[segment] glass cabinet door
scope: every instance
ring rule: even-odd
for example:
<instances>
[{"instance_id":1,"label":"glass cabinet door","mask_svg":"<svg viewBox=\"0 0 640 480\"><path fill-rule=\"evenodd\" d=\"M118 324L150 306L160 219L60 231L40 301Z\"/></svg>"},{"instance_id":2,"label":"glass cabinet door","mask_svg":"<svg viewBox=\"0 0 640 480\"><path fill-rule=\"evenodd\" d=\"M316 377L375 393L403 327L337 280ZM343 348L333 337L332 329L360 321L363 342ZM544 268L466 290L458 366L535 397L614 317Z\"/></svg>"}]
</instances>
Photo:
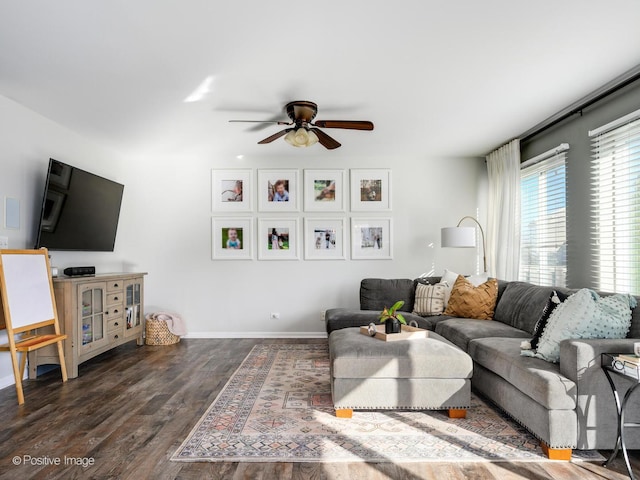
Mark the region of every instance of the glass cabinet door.
<instances>
[{"instance_id":1,"label":"glass cabinet door","mask_svg":"<svg viewBox=\"0 0 640 480\"><path fill-rule=\"evenodd\" d=\"M141 292L142 284L136 281L126 283L125 292L125 297L126 301L125 305L126 309L126 327L128 331L142 325L141 313Z\"/></svg>"},{"instance_id":2,"label":"glass cabinet door","mask_svg":"<svg viewBox=\"0 0 640 480\"><path fill-rule=\"evenodd\" d=\"M103 285L87 285L80 287L81 291L81 325L82 329L81 336L81 346L92 345L105 338L104 333L105 333L104 326L105 321L104 302L105 289Z\"/></svg>"}]
</instances>

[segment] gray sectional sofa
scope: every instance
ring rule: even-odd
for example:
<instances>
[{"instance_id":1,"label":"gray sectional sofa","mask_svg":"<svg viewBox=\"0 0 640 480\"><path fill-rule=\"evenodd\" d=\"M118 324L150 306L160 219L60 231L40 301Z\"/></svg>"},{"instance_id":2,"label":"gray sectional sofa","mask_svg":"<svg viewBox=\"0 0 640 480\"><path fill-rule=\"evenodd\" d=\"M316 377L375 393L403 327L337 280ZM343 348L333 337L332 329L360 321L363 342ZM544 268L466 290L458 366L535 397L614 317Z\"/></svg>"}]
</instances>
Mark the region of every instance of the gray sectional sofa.
<instances>
[{"instance_id":1,"label":"gray sectional sofa","mask_svg":"<svg viewBox=\"0 0 640 480\"><path fill-rule=\"evenodd\" d=\"M571 454L571 450L613 449L617 434L617 419L615 401L606 377L601 368L600 353L632 353L634 340L640 341L640 307L633 309L631 329L626 339L587 339L565 340L560 345L560 363L551 363L539 358L521 356L521 341L530 339L536 324L553 290L569 294L577 291L563 288L537 286L529 283L498 281L498 297L493 320L481 320L457 318L444 315L422 317L412 313L417 282L438 283L439 277L415 279L363 279L360 286L360 309L334 308L326 311L326 328L329 336L333 330L377 323L378 312L399 300L405 300L404 314L407 321L415 320L419 327L434 331L447 339L469 354L473 360L472 389L495 404L539 439L551 458L565 458ZM640 429L630 429L625 433L627 447L631 449L640 448ZM633 381L616 375L616 382L623 391ZM628 410L640 413L640 400Z\"/></svg>"}]
</instances>

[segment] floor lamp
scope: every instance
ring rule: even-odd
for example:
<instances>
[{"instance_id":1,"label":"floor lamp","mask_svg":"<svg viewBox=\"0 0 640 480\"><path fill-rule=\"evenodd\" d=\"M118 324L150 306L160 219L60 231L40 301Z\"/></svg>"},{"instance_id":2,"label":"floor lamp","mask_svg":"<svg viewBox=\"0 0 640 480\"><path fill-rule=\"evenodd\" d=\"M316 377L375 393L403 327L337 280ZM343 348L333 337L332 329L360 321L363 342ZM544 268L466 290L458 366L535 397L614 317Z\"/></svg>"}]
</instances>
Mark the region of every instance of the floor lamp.
<instances>
[{"instance_id":1,"label":"floor lamp","mask_svg":"<svg viewBox=\"0 0 640 480\"><path fill-rule=\"evenodd\" d=\"M476 231L475 227L460 227L460 225L466 218L476 223L480 230L482 241L483 260L484 272L487 271L485 242L484 232L479 222L474 218L470 216L464 216L458 223L456 227L445 227L441 229L441 247L466 248L472 248L476 247Z\"/></svg>"}]
</instances>

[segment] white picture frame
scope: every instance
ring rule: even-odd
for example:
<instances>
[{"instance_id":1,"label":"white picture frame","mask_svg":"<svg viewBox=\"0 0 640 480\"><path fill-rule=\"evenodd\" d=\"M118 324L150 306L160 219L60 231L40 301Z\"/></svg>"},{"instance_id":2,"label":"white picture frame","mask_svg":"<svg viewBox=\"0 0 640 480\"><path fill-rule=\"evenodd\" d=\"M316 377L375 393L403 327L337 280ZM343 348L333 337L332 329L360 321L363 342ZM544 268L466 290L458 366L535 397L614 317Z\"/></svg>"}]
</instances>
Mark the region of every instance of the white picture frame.
<instances>
[{"instance_id":1,"label":"white picture frame","mask_svg":"<svg viewBox=\"0 0 640 480\"><path fill-rule=\"evenodd\" d=\"M351 218L351 258L355 260L361 259L374 260L393 259L393 241L392 218Z\"/></svg>"},{"instance_id":2,"label":"white picture frame","mask_svg":"<svg viewBox=\"0 0 640 480\"><path fill-rule=\"evenodd\" d=\"M391 200L392 196L391 181L391 169L351 169L350 174L350 187L351 211L391 211Z\"/></svg>"},{"instance_id":3,"label":"white picture frame","mask_svg":"<svg viewBox=\"0 0 640 480\"><path fill-rule=\"evenodd\" d=\"M340 212L345 210L345 171L341 169L304 169L304 210L310 212Z\"/></svg>"},{"instance_id":4,"label":"white picture frame","mask_svg":"<svg viewBox=\"0 0 640 480\"><path fill-rule=\"evenodd\" d=\"M299 210L299 174L297 169L258 169L258 210L264 212L295 212ZM282 192L274 191L282 185ZM284 196L285 200L278 200L278 196Z\"/></svg>"},{"instance_id":5,"label":"white picture frame","mask_svg":"<svg viewBox=\"0 0 640 480\"><path fill-rule=\"evenodd\" d=\"M219 217L214 217L212 220L212 259L217 260L249 260L253 259L253 250L254 240L253 229L254 219L250 217L237 218ZM231 233L235 229L235 236Z\"/></svg>"},{"instance_id":6,"label":"white picture frame","mask_svg":"<svg viewBox=\"0 0 640 480\"><path fill-rule=\"evenodd\" d=\"M344 218L305 218L305 239L304 243L305 253L305 260L345 260L346 231Z\"/></svg>"},{"instance_id":7,"label":"white picture frame","mask_svg":"<svg viewBox=\"0 0 640 480\"><path fill-rule=\"evenodd\" d=\"M217 212L251 212L253 207L253 171L250 169L212 169L211 173L212 195L212 211Z\"/></svg>"},{"instance_id":8,"label":"white picture frame","mask_svg":"<svg viewBox=\"0 0 640 480\"><path fill-rule=\"evenodd\" d=\"M258 222L258 235L257 239L259 260L298 260L299 230L297 218L260 218Z\"/></svg>"}]
</instances>

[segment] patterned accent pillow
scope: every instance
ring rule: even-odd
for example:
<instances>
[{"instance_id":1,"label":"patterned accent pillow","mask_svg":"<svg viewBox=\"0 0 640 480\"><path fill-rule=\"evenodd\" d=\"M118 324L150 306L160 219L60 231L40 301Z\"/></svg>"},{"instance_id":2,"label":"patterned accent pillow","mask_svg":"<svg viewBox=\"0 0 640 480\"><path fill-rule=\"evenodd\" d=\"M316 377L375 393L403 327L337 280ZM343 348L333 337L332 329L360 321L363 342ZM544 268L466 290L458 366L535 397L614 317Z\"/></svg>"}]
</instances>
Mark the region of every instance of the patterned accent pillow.
<instances>
[{"instance_id":1,"label":"patterned accent pillow","mask_svg":"<svg viewBox=\"0 0 640 480\"><path fill-rule=\"evenodd\" d=\"M560 342L565 339L576 338L599 338L618 339L625 338L631 326L631 309L635 307L637 303L634 297L626 294L617 294L604 297L599 297L597 293L589 289L581 289L555 308L551 314L538 344L536 351L530 350L522 350L521 355L535 357L558 364L560 355Z\"/></svg>"},{"instance_id":2,"label":"patterned accent pillow","mask_svg":"<svg viewBox=\"0 0 640 480\"><path fill-rule=\"evenodd\" d=\"M475 286L461 275L459 275L453 287L446 309L444 314L464 318L483 319L492 320L497 300L498 284L496 279L492 278L477 286Z\"/></svg>"},{"instance_id":3,"label":"patterned accent pillow","mask_svg":"<svg viewBox=\"0 0 640 480\"><path fill-rule=\"evenodd\" d=\"M417 284L416 289L413 313L422 316L426 316L441 315L444 310L444 303L446 291L445 285L439 283L433 285Z\"/></svg>"},{"instance_id":4,"label":"patterned accent pillow","mask_svg":"<svg viewBox=\"0 0 640 480\"><path fill-rule=\"evenodd\" d=\"M445 286L446 290L445 294L444 307L446 308L448 303L451 292L457 279L459 275L451 270L445 269L443 275L440 280L440 283ZM488 274L473 275L465 278L472 284L477 287L488 280Z\"/></svg>"},{"instance_id":5,"label":"patterned accent pillow","mask_svg":"<svg viewBox=\"0 0 640 480\"><path fill-rule=\"evenodd\" d=\"M533 336L530 341L523 341L521 344L521 348L525 350L534 350L536 349L543 332L548 322L549 317L556 307L567 299L569 295L554 290L552 291L542 312L541 316L537 321L534 327Z\"/></svg>"}]
</instances>

